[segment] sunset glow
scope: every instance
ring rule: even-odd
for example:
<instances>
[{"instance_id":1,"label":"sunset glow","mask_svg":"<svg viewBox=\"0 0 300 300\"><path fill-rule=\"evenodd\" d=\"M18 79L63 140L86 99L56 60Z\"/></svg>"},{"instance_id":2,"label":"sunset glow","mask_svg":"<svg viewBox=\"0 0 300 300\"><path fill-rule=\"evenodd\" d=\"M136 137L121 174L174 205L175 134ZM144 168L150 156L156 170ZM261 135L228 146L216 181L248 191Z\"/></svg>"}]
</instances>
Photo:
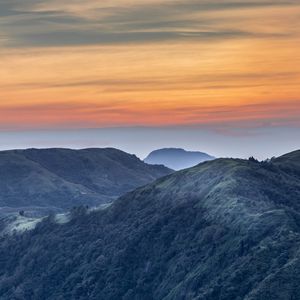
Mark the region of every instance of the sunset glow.
<instances>
[{"instance_id":1,"label":"sunset glow","mask_svg":"<svg viewBox=\"0 0 300 300\"><path fill-rule=\"evenodd\" d=\"M258 126L266 123L272 126L300 126L300 101L299 97L300 75L300 6L298 1L225 1L221 3L212 1L129 1L125 0L109 1L89 1L85 3L76 0L62 1L39 1L29 0L24 5L22 1L5 1L1 4L0 67L0 129L69 128L89 128L123 126L161 126L184 125L217 126L221 123L243 126Z\"/></svg>"}]
</instances>

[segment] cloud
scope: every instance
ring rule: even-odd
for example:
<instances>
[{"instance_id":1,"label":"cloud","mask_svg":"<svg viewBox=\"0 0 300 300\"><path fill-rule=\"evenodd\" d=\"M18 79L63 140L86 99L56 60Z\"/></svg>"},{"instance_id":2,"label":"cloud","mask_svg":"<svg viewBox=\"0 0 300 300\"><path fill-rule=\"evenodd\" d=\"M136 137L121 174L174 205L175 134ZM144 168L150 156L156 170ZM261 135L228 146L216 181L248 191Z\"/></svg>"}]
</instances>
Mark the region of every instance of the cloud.
<instances>
[{"instance_id":1,"label":"cloud","mask_svg":"<svg viewBox=\"0 0 300 300\"><path fill-rule=\"evenodd\" d=\"M297 1L225 1L209 1L205 0L171 1L148 1L143 3L135 1L115 1L110 7L100 1L81 2L74 0L65 2L50 0L46 1L30 0L25 2L18 0L4 1L0 5L0 26L6 37L5 44L11 47L35 47L87 45L95 44L100 45L172 41L199 40L220 40L236 38L262 38L273 37L283 33L254 31L250 28L241 29L231 24L234 14L228 19L216 14L221 11L260 9L278 7L287 7L298 4Z\"/></svg>"},{"instance_id":2,"label":"cloud","mask_svg":"<svg viewBox=\"0 0 300 300\"><path fill-rule=\"evenodd\" d=\"M35 47L41 46L45 47L49 47L83 45L101 45L124 44L138 43L167 41L174 40L194 40L198 39L203 40L219 40L255 36L249 32L237 31L206 31L200 32L190 31L178 31L174 32L170 31L166 31L150 32L146 31L132 32L113 32L109 33L77 31L70 31L51 32L21 35L15 40L10 42L8 46L20 46L25 45L29 42L28 46ZM275 35L263 35L264 38Z\"/></svg>"},{"instance_id":3,"label":"cloud","mask_svg":"<svg viewBox=\"0 0 300 300\"><path fill-rule=\"evenodd\" d=\"M187 105L183 104L179 107L169 107L151 108L147 110L138 105L134 106L124 101L117 101L113 103L95 103L91 102L87 103L62 102L56 103L45 103L22 105L2 105L0 112L0 129L10 129L35 128L37 124L41 128L54 128L53 127L73 128L75 123L78 128L89 128L125 126L150 126L154 127L165 126L187 126L197 128L204 128L230 135L243 134L251 134L252 130L259 128L286 126L300 128L300 100L286 102L278 101L271 103L266 103L242 105L205 106L201 105Z\"/></svg>"},{"instance_id":4,"label":"cloud","mask_svg":"<svg viewBox=\"0 0 300 300\"><path fill-rule=\"evenodd\" d=\"M28 89L32 90L39 89L81 88L96 87L103 89L107 92L111 91L116 92L133 91L138 89L144 91L151 90L176 89L176 88L188 90L211 89L226 89L239 88L256 87L262 85L274 85L277 81L278 83L287 82L296 79L300 75L296 72L275 72L271 73L265 72L249 73L245 74L241 73L222 73L224 74L209 73L190 76L166 76L162 77L156 76L155 78L151 77L126 79L122 78L111 78L95 80L91 79L84 79L78 80L53 81L17 83L9 84L0 84L0 88L7 89L14 89L23 90ZM260 83L259 80L266 80L269 82Z\"/></svg>"},{"instance_id":5,"label":"cloud","mask_svg":"<svg viewBox=\"0 0 300 300\"><path fill-rule=\"evenodd\" d=\"M119 0L109 1L91 0L87 1L71 0L0 0L0 23L1 79L0 128L41 127L87 127L144 125L155 126L200 126L235 134L252 126L277 126L282 125L299 126L299 106L289 100L297 97L299 82L299 1L203 0ZM251 102L260 103L252 106L242 105ZM23 106L19 103L42 103ZM277 105L276 97L281 99L282 105ZM15 107L8 103L16 103Z\"/></svg>"}]
</instances>

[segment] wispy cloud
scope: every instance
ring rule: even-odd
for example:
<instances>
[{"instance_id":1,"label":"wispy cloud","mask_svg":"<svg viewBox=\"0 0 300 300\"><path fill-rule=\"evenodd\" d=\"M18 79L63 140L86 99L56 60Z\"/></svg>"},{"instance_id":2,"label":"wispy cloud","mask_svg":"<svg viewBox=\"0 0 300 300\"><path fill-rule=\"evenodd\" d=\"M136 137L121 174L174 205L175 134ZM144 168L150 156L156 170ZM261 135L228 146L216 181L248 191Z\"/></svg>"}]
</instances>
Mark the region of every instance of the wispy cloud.
<instances>
[{"instance_id":1,"label":"wispy cloud","mask_svg":"<svg viewBox=\"0 0 300 300\"><path fill-rule=\"evenodd\" d=\"M300 43L300 4L298 0L226 0L222 1L212 0L117 0L113 1L93 0L86 1L74 0L0 0L0 49L1 59L0 78L0 128L71 127L144 126L207 126L228 134L253 126L299 126Z\"/></svg>"},{"instance_id":2,"label":"wispy cloud","mask_svg":"<svg viewBox=\"0 0 300 300\"><path fill-rule=\"evenodd\" d=\"M10 47L53 46L87 45L96 44L100 45L137 43L142 42L181 41L194 39L207 40L220 40L236 38L271 38L279 34L283 36L282 32L267 32L246 28L242 29L230 23L236 17L232 14L229 18L219 17L218 12L222 11L245 10L296 6L300 4L296 1L224 1L220 4L220 1L193 0L183 1L150 1L140 2L116 1L109 6L101 1L80 2L75 0L66 2L50 0L46 1L32 0L25 2L18 0L0 2L0 21L1 29L7 38L5 44Z\"/></svg>"},{"instance_id":3,"label":"wispy cloud","mask_svg":"<svg viewBox=\"0 0 300 300\"><path fill-rule=\"evenodd\" d=\"M135 78L127 79L123 78L109 79L89 80L85 79L73 81L31 82L4 84L0 84L0 88L7 89L48 89L91 87L105 89L106 92L112 91L117 92L132 91L137 89L145 91L147 90L176 89L197 90L198 89L213 89L240 88L260 86L259 80L268 80L268 82L263 84L263 85L286 82L285 83L298 77L300 75L296 72L275 72L273 73L261 72L259 73L249 73L245 74L237 73L228 73L220 74L210 73L203 75L200 74L192 76L172 76L140 78ZM257 80L257 82L253 84L253 79Z\"/></svg>"},{"instance_id":4,"label":"wispy cloud","mask_svg":"<svg viewBox=\"0 0 300 300\"><path fill-rule=\"evenodd\" d=\"M251 104L236 106L210 106L210 107L198 105L191 106L187 105L179 108L166 106L165 108L150 108L146 111L141 107L134 107L125 102L121 101L114 103L78 103L66 102L42 104L20 105L11 105L1 106L0 111L0 127L5 125L6 130L8 126L12 129L20 129L19 126L20 121L29 128L34 128L37 124L42 128L50 128L53 124L67 128L73 127L88 128L127 126L189 126L210 129L232 135L239 134L244 134L253 128L264 127L276 127L281 126L300 127L300 100L295 101L270 103Z\"/></svg>"}]
</instances>

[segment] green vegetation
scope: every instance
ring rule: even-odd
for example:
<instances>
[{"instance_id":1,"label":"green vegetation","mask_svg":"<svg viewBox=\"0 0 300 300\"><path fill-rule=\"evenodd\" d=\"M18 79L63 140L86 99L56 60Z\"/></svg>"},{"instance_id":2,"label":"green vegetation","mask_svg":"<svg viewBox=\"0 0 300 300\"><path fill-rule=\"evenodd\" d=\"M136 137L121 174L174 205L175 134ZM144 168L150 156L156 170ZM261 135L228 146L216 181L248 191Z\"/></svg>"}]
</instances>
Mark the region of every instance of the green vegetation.
<instances>
[{"instance_id":1,"label":"green vegetation","mask_svg":"<svg viewBox=\"0 0 300 300\"><path fill-rule=\"evenodd\" d=\"M51 216L39 223L35 229L20 235L2 237L0 244L0 298L4 300L18 299L27 300L62 300L66 299L91 300L161 300L281 300L300 299L300 150L269 162L260 162L249 160L220 159L204 163L193 168L175 173L121 197L106 209L89 213L82 207L73 211L71 220L64 224L57 224Z\"/></svg>"},{"instance_id":2,"label":"green vegetation","mask_svg":"<svg viewBox=\"0 0 300 300\"><path fill-rule=\"evenodd\" d=\"M171 173L172 171L162 166L151 166L144 163L135 156L115 149L109 148L105 149L87 149L81 150L59 149L37 149L6 151L0 152L0 207L7 207L6 211L18 211L22 210L26 213L33 211L62 211L83 204L92 206L110 202L126 192L151 182L160 177Z\"/></svg>"}]
</instances>

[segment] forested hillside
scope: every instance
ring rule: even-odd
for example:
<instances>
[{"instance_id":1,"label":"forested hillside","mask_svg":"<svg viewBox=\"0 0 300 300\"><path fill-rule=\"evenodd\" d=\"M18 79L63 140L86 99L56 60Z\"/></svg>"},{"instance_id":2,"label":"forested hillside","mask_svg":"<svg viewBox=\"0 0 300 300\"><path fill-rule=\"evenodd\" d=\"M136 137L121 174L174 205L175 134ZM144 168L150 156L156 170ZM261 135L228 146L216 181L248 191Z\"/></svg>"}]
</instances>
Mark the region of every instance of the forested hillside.
<instances>
[{"instance_id":1,"label":"forested hillside","mask_svg":"<svg viewBox=\"0 0 300 300\"><path fill-rule=\"evenodd\" d=\"M129 191L153 181L158 178L171 173L171 170L162 166L151 166L144 163L135 156L116 149L108 148L104 149L85 149L81 150L59 149L36 149L5 151L0 152L0 213L19 210L32 211L64 211L80 204L94 206L109 202Z\"/></svg>"},{"instance_id":2,"label":"forested hillside","mask_svg":"<svg viewBox=\"0 0 300 300\"><path fill-rule=\"evenodd\" d=\"M259 162L255 160L221 159L203 163L193 168L175 173L121 197L105 210L87 212L83 207L72 211L71 220L65 224L58 224L53 216L38 224L35 229L21 235L2 237L0 244L0 298L4 300L18 299L27 300L99 299L112 300L161 300L217 300L300 300L299 282L300 278L300 151L266 162Z\"/></svg>"}]
</instances>

